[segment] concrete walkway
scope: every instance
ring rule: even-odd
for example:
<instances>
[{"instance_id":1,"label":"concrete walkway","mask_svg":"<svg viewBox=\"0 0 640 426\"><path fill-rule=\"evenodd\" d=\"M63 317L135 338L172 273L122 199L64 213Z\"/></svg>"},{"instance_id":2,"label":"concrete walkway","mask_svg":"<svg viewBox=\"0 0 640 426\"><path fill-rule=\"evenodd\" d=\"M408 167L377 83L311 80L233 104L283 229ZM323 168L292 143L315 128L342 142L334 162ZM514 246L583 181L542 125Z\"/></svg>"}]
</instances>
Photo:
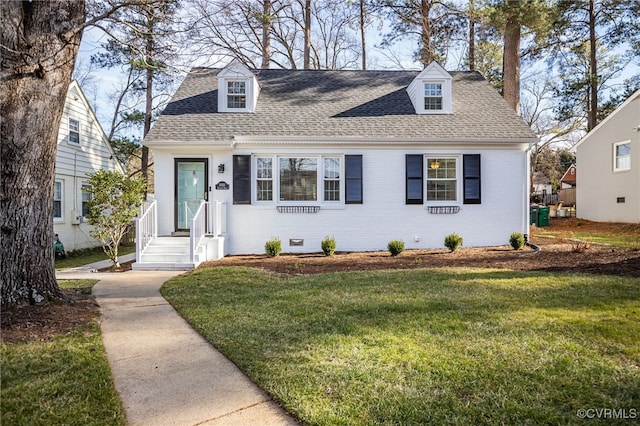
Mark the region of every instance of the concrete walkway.
<instances>
[{"instance_id":1,"label":"concrete walkway","mask_svg":"<svg viewBox=\"0 0 640 426\"><path fill-rule=\"evenodd\" d=\"M158 292L162 284L181 272L130 271L123 273L94 273L92 277L102 280L94 286L93 292L101 309L101 328L105 347L115 385L124 404L128 425L296 425L295 421L289 416L233 364L210 345L171 307ZM59 273L60 278L72 278L74 274L70 272ZM75 271L77 276L87 275L85 271Z\"/></svg>"}]
</instances>

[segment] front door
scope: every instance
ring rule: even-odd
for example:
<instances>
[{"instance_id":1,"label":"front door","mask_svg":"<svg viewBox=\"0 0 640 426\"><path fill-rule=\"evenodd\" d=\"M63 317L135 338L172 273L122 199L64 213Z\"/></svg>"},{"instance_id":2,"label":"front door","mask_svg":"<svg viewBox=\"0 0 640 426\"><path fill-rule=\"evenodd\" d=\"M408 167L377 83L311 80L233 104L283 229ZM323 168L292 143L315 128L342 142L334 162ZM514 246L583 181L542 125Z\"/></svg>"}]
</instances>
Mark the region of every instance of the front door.
<instances>
[{"instance_id":1,"label":"front door","mask_svg":"<svg viewBox=\"0 0 640 426\"><path fill-rule=\"evenodd\" d=\"M176 231L189 231L192 219L200 205L202 200L208 200L208 160L199 158L192 159L188 158L175 159L175 227Z\"/></svg>"}]
</instances>

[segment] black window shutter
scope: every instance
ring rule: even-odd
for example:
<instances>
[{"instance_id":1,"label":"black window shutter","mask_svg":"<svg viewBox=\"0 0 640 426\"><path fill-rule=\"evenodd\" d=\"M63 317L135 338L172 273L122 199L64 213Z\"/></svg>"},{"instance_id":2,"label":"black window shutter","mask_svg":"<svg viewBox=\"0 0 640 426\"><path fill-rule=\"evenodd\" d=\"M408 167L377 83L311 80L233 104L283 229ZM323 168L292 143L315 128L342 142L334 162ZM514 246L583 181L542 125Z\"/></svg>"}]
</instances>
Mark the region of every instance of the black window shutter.
<instances>
[{"instance_id":1,"label":"black window shutter","mask_svg":"<svg viewBox=\"0 0 640 426\"><path fill-rule=\"evenodd\" d=\"M363 178L362 155L345 155L345 204L363 204Z\"/></svg>"},{"instance_id":2,"label":"black window shutter","mask_svg":"<svg viewBox=\"0 0 640 426\"><path fill-rule=\"evenodd\" d=\"M406 154L406 204L424 204L423 196L424 192L423 188L424 184L423 177L423 170L424 158L423 154L415 155Z\"/></svg>"},{"instance_id":3,"label":"black window shutter","mask_svg":"<svg viewBox=\"0 0 640 426\"><path fill-rule=\"evenodd\" d=\"M463 157L463 180L464 204L481 204L481 173L480 154L465 154Z\"/></svg>"},{"instance_id":4,"label":"black window shutter","mask_svg":"<svg viewBox=\"0 0 640 426\"><path fill-rule=\"evenodd\" d=\"M251 155L233 155L233 204L251 204Z\"/></svg>"}]
</instances>

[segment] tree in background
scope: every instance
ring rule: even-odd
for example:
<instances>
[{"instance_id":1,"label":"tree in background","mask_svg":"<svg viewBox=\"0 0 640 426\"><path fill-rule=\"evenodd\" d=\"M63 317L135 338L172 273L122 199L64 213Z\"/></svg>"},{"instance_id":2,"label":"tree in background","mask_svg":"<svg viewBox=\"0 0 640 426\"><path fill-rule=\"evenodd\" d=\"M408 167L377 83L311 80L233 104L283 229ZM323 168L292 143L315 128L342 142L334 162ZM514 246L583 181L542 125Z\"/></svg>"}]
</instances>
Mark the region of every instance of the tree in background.
<instances>
[{"instance_id":1,"label":"tree in background","mask_svg":"<svg viewBox=\"0 0 640 426\"><path fill-rule=\"evenodd\" d=\"M485 22L500 31L503 37L502 84L503 97L516 112L520 113L520 88L521 44L523 28L542 38L549 30L553 8L544 0L521 1L517 0L489 0L480 12Z\"/></svg>"},{"instance_id":2,"label":"tree in background","mask_svg":"<svg viewBox=\"0 0 640 426\"><path fill-rule=\"evenodd\" d=\"M287 69L341 69L353 66L359 58L359 47L354 29L358 21L359 11L354 4L340 0L327 0L315 2L304 0L255 0L240 2L229 0L195 0L191 18L190 41L200 53L198 58L203 59L208 54L211 58L209 65L216 64L222 58L236 58L251 68L268 68L272 66Z\"/></svg>"},{"instance_id":3,"label":"tree in background","mask_svg":"<svg viewBox=\"0 0 640 426\"><path fill-rule=\"evenodd\" d=\"M432 0L379 0L376 4L390 21L391 29L384 37L382 45L388 47L400 40L412 39L417 40L415 57L426 67L431 61L436 61L442 64L446 63L447 57L450 50L459 46L468 39L464 32L465 18L452 1Z\"/></svg>"},{"instance_id":4,"label":"tree in background","mask_svg":"<svg viewBox=\"0 0 640 426\"><path fill-rule=\"evenodd\" d=\"M105 252L116 268L120 267L118 253L120 243L130 224L137 214L144 200L144 192L146 185L145 179L141 175L129 177L115 171L100 170L87 176L92 196L88 203L89 212L87 216L90 224L95 227L90 231L90 235L100 241Z\"/></svg>"},{"instance_id":5,"label":"tree in background","mask_svg":"<svg viewBox=\"0 0 640 426\"><path fill-rule=\"evenodd\" d=\"M170 98L170 91L175 75L168 63L175 58L178 31L175 17L180 5L179 0L157 0L153 2L141 2L115 13L98 25L110 38L108 42L103 44L104 51L92 57L92 62L103 68L111 68L118 67L126 71L128 76L123 88L115 95L116 103L108 139L114 140L120 128L143 127L143 138L150 131L152 121ZM139 148L139 165L141 173L149 183L149 149L143 145ZM121 149L130 154L136 152L135 147L137 141L129 137L120 135L113 148Z\"/></svg>"},{"instance_id":6,"label":"tree in background","mask_svg":"<svg viewBox=\"0 0 640 426\"><path fill-rule=\"evenodd\" d=\"M549 63L551 67L555 67L560 75L559 84L555 91L560 100L557 110L560 117L578 115L586 117L587 131L593 129L598 123L600 106L608 104L602 100L604 93L613 89L609 84L610 79L618 76L625 67L633 62L640 65L640 3L633 1L603 0L587 0L583 1L557 1L558 14L553 26L553 31L548 41L548 49L551 53ZM638 83L637 79L628 81L628 86L624 91L628 93L634 91L628 87ZM614 91L612 96L614 100L619 93Z\"/></svg>"}]
</instances>

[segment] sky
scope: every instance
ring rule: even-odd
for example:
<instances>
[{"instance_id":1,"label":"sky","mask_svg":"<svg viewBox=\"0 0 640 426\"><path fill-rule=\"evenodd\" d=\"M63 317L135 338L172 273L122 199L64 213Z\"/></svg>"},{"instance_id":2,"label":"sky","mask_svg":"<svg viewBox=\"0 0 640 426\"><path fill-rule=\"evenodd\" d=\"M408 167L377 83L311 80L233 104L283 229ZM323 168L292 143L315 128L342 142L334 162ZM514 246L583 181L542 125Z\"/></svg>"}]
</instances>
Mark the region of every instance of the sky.
<instances>
[{"instance_id":1,"label":"sky","mask_svg":"<svg viewBox=\"0 0 640 426\"><path fill-rule=\"evenodd\" d=\"M93 68L90 74L90 78L87 85L81 80L82 89L92 105L99 120L105 132L109 133L113 112L113 102L109 99L109 95L115 92L122 84L125 75L119 69L107 69ZM367 35L367 55L368 69L398 69L398 64L387 58L381 49L375 47L381 40L381 34L385 32L373 25ZM89 64L91 56L101 51L101 44L107 42L107 37L99 28L91 27L84 32L75 69L81 69ZM408 41L394 45L394 50L401 59L401 66L405 69L420 69L422 65L412 59L414 47L412 43ZM547 72L544 62L540 60L538 64L521 68L521 77L523 84L528 79ZM640 64L628 65L615 82L620 83L625 79L640 73ZM449 63L444 65L446 69L453 70L459 68L460 59L463 55L458 51L449 56ZM130 136L142 139L142 129L138 132L133 132ZM184 76L188 70L186 66L182 73Z\"/></svg>"}]
</instances>

